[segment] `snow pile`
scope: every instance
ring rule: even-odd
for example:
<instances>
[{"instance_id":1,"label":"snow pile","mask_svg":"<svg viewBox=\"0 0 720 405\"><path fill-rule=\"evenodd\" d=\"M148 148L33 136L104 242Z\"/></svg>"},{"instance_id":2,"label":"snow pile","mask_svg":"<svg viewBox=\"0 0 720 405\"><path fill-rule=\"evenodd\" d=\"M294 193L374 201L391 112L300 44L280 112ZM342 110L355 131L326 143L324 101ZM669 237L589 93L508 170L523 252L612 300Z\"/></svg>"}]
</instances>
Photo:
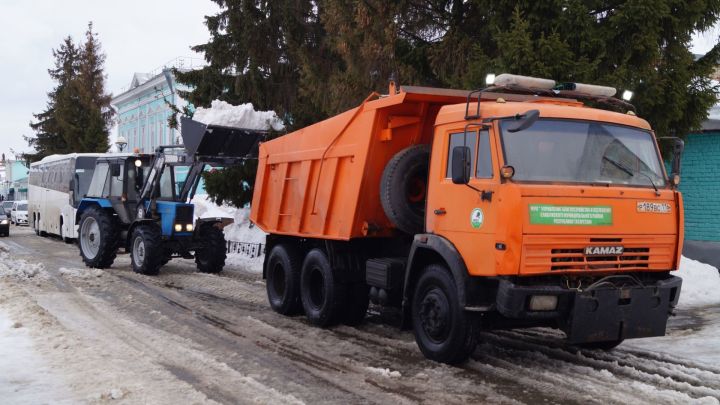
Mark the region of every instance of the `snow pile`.
<instances>
[{"instance_id":1,"label":"snow pile","mask_svg":"<svg viewBox=\"0 0 720 405\"><path fill-rule=\"evenodd\" d=\"M210 108L197 108L192 118L207 125L213 124L213 125L259 130L267 130L272 129L276 131L280 131L284 129L284 124L274 111L256 111L251 103L242 104L238 106L234 106L226 102L219 100L213 100Z\"/></svg>"},{"instance_id":2,"label":"snow pile","mask_svg":"<svg viewBox=\"0 0 720 405\"><path fill-rule=\"evenodd\" d=\"M66 277L88 279L86 278L100 277L103 275L103 271L98 269L91 269L89 268L85 269L69 268L61 267L59 270L59 274Z\"/></svg>"},{"instance_id":3,"label":"snow pile","mask_svg":"<svg viewBox=\"0 0 720 405\"><path fill-rule=\"evenodd\" d=\"M678 306L680 308L686 308L708 306L715 305L720 306L720 273L718 273L718 269L710 265L687 258L683 256L681 259L680 269L675 274L683 279Z\"/></svg>"},{"instance_id":4,"label":"snow pile","mask_svg":"<svg viewBox=\"0 0 720 405\"><path fill-rule=\"evenodd\" d=\"M234 223L224 229L226 240L231 241L236 241L254 243L265 243L266 233L252 223L249 218L250 214L250 207L244 207L246 208L237 209L234 213Z\"/></svg>"},{"instance_id":5,"label":"snow pile","mask_svg":"<svg viewBox=\"0 0 720 405\"><path fill-rule=\"evenodd\" d=\"M10 249L5 245L0 243L0 278L9 277L19 279L42 278L46 277L46 275L43 271L44 269L44 265L40 263L31 264L23 260L13 260L8 253Z\"/></svg>"},{"instance_id":6,"label":"snow pile","mask_svg":"<svg viewBox=\"0 0 720 405\"><path fill-rule=\"evenodd\" d=\"M400 372L398 371L391 370L387 368L379 368L368 366L365 369L375 374L382 375L380 376L391 378L398 378L402 376Z\"/></svg>"}]
</instances>

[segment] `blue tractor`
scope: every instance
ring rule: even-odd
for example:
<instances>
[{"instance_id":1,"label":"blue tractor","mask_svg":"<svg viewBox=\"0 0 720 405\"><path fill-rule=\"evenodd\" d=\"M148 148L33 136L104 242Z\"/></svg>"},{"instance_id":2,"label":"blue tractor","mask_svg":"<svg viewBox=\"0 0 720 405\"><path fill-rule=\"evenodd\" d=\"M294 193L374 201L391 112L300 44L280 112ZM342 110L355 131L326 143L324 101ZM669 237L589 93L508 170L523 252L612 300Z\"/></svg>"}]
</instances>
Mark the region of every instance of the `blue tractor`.
<instances>
[{"instance_id":1,"label":"blue tractor","mask_svg":"<svg viewBox=\"0 0 720 405\"><path fill-rule=\"evenodd\" d=\"M229 218L209 218L195 219L192 201L203 172L207 167L226 167L243 163L250 157L256 156L258 143L266 137L266 132L210 125L209 126L183 117L182 122L183 145L159 146L153 154L116 154L98 159L88 192L80 203L76 213L79 226L78 246L84 263L90 268L106 268L111 266L120 248L130 253L133 270L141 274L156 275L162 266L175 257L194 258L199 272L214 273L222 272L226 257L226 243L222 229L233 221Z\"/></svg>"}]
</instances>

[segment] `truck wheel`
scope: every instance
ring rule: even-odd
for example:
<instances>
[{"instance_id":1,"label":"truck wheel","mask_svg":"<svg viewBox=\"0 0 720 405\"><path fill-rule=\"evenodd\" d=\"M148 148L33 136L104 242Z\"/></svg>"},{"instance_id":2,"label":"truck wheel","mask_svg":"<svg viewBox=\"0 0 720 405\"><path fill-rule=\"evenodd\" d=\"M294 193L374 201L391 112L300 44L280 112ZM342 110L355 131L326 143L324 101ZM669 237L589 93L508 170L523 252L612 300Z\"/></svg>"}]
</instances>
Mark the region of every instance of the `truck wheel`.
<instances>
[{"instance_id":1,"label":"truck wheel","mask_svg":"<svg viewBox=\"0 0 720 405\"><path fill-rule=\"evenodd\" d=\"M218 273L222 271L225 264L227 248L223 232L213 224L204 224L199 228L197 236L203 246L195 251L195 260L198 271L205 273Z\"/></svg>"},{"instance_id":2,"label":"truck wheel","mask_svg":"<svg viewBox=\"0 0 720 405\"><path fill-rule=\"evenodd\" d=\"M133 271L140 274L149 275L157 275L161 266L164 255L161 237L161 232L158 226L154 224L145 224L137 226L133 231L131 242L131 259Z\"/></svg>"},{"instance_id":3,"label":"truck wheel","mask_svg":"<svg viewBox=\"0 0 720 405\"><path fill-rule=\"evenodd\" d=\"M119 230L116 222L110 214L98 207L89 207L82 215L80 223L80 234L78 240L78 244L80 248L80 254L86 266L93 268L98 268L103 269L111 266L116 256L119 238ZM40 231L41 237L44 233Z\"/></svg>"},{"instance_id":4,"label":"truck wheel","mask_svg":"<svg viewBox=\"0 0 720 405\"><path fill-rule=\"evenodd\" d=\"M464 362L473 352L477 344L478 323L458 304L456 285L449 272L443 265L433 264L426 267L417 283L412 300L412 322L416 341L423 354L429 359L448 364L458 364Z\"/></svg>"},{"instance_id":5,"label":"truck wheel","mask_svg":"<svg viewBox=\"0 0 720 405\"><path fill-rule=\"evenodd\" d=\"M302 266L301 275L300 292L303 308L309 321L316 326L325 327L335 324L340 318L343 309L344 285L337 281L328 259L324 252L319 249L313 249L306 256Z\"/></svg>"},{"instance_id":6,"label":"truck wheel","mask_svg":"<svg viewBox=\"0 0 720 405\"><path fill-rule=\"evenodd\" d=\"M369 304L369 286L364 283L360 282L358 283L354 283L347 286L347 293L345 299L345 307L343 311L342 320L343 323L350 326L355 326L360 324L365 318Z\"/></svg>"},{"instance_id":7,"label":"truck wheel","mask_svg":"<svg viewBox=\"0 0 720 405\"><path fill-rule=\"evenodd\" d=\"M414 145L400 151L388 162L382 174L380 191L381 201L385 214L398 229L409 234L421 233L424 228L424 224L429 158L429 149L427 145Z\"/></svg>"},{"instance_id":8,"label":"truck wheel","mask_svg":"<svg viewBox=\"0 0 720 405\"><path fill-rule=\"evenodd\" d=\"M575 345L579 347L585 349L597 350L601 350L608 351L613 349L622 343L625 339L619 339L618 340L608 341L594 342L580 343Z\"/></svg>"},{"instance_id":9,"label":"truck wheel","mask_svg":"<svg viewBox=\"0 0 720 405\"><path fill-rule=\"evenodd\" d=\"M292 315L300 313L302 309L302 305L300 297L300 270L302 263L302 256L294 246L287 244L280 244L273 247L268 257L266 271L266 288L269 302L271 307L274 311L283 315Z\"/></svg>"}]
</instances>

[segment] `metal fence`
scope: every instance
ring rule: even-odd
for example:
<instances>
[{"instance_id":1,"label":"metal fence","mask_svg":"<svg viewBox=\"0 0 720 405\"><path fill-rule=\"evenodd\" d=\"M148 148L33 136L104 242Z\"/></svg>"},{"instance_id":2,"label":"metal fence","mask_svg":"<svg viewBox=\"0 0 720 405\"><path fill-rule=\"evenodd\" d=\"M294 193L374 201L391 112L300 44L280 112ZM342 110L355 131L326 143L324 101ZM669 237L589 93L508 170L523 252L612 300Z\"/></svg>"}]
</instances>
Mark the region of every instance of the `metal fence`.
<instances>
[{"instance_id":1,"label":"metal fence","mask_svg":"<svg viewBox=\"0 0 720 405\"><path fill-rule=\"evenodd\" d=\"M246 256L250 258L254 258L262 256L265 252L265 244L260 243L256 243L235 241L226 241L227 251L228 254L240 254Z\"/></svg>"}]
</instances>

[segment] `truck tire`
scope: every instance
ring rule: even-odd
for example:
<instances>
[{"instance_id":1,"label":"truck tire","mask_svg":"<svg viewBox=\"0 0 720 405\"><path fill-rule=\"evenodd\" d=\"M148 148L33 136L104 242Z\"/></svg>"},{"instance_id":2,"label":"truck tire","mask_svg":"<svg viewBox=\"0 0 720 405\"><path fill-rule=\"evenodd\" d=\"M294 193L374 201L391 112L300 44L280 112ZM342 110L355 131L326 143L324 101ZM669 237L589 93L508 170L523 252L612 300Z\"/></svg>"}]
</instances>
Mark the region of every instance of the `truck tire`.
<instances>
[{"instance_id":1,"label":"truck tire","mask_svg":"<svg viewBox=\"0 0 720 405\"><path fill-rule=\"evenodd\" d=\"M78 243L83 261L88 267L103 269L111 266L116 256L119 243L119 228L113 216L99 207L93 206L84 211L80 221ZM39 233L42 237L45 232L39 231Z\"/></svg>"},{"instance_id":2,"label":"truck tire","mask_svg":"<svg viewBox=\"0 0 720 405\"><path fill-rule=\"evenodd\" d=\"M274 311L283 315L294 315L302 312L302 304L300 296L300 283L302 260L302 256L295 246L288 244L278 244L272 248L267 260L266 277L266 288L269 302L271 307Z\"/></svg>"},{"instance_id":3,"label":"truck tire","mask_svg":"<svg viewBox=\"0 0 720 405\"><path fill-rule=\"evenodd\" d=\"M197 236L203 247L195 251L195 260L198 271L204 273L218 273L223 270L225 263L227 251L226 243L223 231L216 227L215 224L204 224L199 228Z\"/></svg>"},{"instance_id":4,"label":"truck tire","mask_svg":"<svg viewBox=\"0 0 720 405\"><path fill-rule=\"evenodd\" d=\"M385 213L395 227L404 232L410 234L422 233L424 224L429 158L429 149L427 145L413 145L397 153L387 164L382 174L380 194L382 205Z\"/></svg>"},{"instance_id":5,"label":"truck tire","mask_svg":"<svg viewBox=\"0 0 720 405\"><path fill-rule=\"evenodd\" d=\"M130 253L133 271L140 274L149 275L158 275L164 256L162 243L161 232L158 226L154 224L140 224L133 231L130 246L131 248Z\"/></svg>"},{"instance_id":6,"label":"truck tire","mask_svg":"<svg viewBox=\"0 0 720 405\"><path fill-rule=\"evenodd\" d=\"M316 326L325 327L333 325L340 320L343 307L345 285L339 282L336 277L325 253L319 249L313 249L306 256L303 262L301 273L300 294L304 311L309 321Z\"/></svg>"},{"instance_id":7,"label":"truck tire","mask_svg":"<svg viewBox=\"0 0 720 405\"><path fill-rule=\"evenodd\" d=\"M432 264L425 268L416 284L412 300L412 321L415 338L420 349L425 356L432 360L453 365L465 362L477 346L478 322L458 304L456 285L445 265Z\"/></svg>"},{"instance_id":8,"label":"truck tire","mask_svg":"<svg viewBox=\"0 0 720 405\"><path fill-rule=\"evenodd\" d=\"M347 286L346 291L345 303L342 317L342 321L345 325L354 326L361 324L366 315L369 304L369 286L364 283L354 283Z\"/></svg>"}]
</instances>

